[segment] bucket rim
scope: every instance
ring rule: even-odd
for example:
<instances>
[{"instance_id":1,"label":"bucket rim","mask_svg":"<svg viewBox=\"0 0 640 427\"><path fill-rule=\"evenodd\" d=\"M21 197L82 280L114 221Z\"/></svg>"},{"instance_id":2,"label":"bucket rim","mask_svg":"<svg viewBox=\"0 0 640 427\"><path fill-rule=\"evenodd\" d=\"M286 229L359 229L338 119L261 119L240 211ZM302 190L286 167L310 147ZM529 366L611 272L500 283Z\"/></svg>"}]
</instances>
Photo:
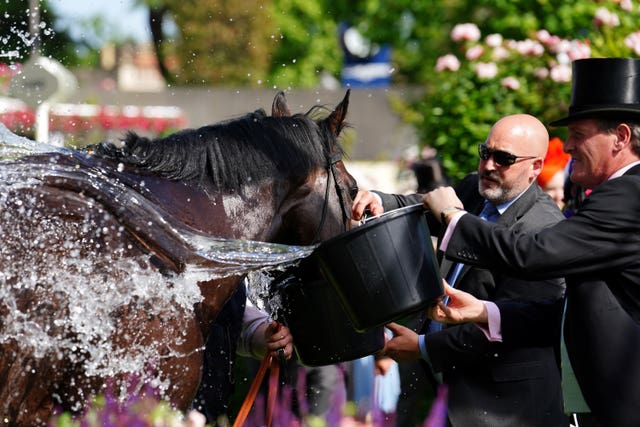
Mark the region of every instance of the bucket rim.
<instances>
[{"instance_id":1,"label":"bucket rim","mask_svg":"<svg viewBox=\"0 0 640 427\"><path fill-rule=\"evenodd\" d=\"M419 211L426 212L426 209L422 203L418 203L391 210L383 213L381 215L369 218L365 223L330 238L322 242L316 247L316 251L321 249L345 238L365 232L372 228L376 228L393 219L400 216L404 216L415 211Z\"/></svg>"}]
</instances>

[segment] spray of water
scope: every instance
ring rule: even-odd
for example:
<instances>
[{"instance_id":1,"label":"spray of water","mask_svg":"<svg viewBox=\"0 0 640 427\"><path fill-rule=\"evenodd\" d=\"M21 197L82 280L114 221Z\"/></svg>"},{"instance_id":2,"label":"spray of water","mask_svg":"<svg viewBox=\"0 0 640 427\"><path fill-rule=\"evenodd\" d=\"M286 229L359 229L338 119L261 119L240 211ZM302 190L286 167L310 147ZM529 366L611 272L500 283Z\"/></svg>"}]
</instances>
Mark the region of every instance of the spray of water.
<instances>
[{"instance_id":1,"label":"spray of water","mask_svg":"<svg viewBox=\"0 0 640 427\"><path fill-rule=\"evenodd\" d=\"M218 238L204 235L184 226L146 198L143 191L136 191L113 177L114 171L103 170L98 167L80 168L74 163L56 162L25 166L16 161L24 156L47 152L73 157L81 163L83 154L19 137L0 125L0 233L4 239L0 252L0 345L15 342L30 347L35 358L58 358L73 356L89 376L110 377L120 373L145 373L149 362L176 355L173 347L180 344L188 327L185 322L194 317L193 306L203 299L196 283L232 276L250 274L249 295L255 303L277 305L278 301L268 301L269 270L283 268L310 254L314 248ZM78 184L87 194L100 193L122 209L124 223L103 223L99 203L88 203L89 208L73 215L84 215L84 221L63 221L59 215L48 215L45 206L48 195L43 183L62 179ZM165 275L150 267L148 256L131 256L132 248L127 245L110 243L108 236L125 232L125 227L153 230L153 237L189 254L187 267L181 274ZM142 316L161 316L171 342L152 341L142 329L123 330L117 320L126 313ZM113 347L114 334L125 337L128 344L125 349ZM170 387L157 377L151 379L152 385L160 390Z\"/></svg>"}]
</instances>

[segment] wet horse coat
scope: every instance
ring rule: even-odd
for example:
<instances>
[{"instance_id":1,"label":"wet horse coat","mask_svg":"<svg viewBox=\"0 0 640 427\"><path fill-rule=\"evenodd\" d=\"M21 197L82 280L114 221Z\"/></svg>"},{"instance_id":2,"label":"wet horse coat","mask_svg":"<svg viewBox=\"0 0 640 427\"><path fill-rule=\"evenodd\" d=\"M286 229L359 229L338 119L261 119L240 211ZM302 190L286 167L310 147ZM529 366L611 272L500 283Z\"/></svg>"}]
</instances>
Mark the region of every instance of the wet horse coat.
<instances>
[{"instance_id":1,"label":"wet horse coat","mask_svg":"<svg viewBox=\"0 0 640 427\"><path fill-rule=\"evenodd\" d=\"M160 390L163 397L184 410L190 403L199 384L203 347L209 326L243 277L211 274L225 265L203 257L197 250L198 242L210 243L210 237L308 245L340 233L349 226L348 213L356 183L343 166L337 138L344 126L349 94L326 118L314 119L308 114L290 115L282 93L275 97L270 117L260 110L237 119L197 129L182 131L154 142L129 134L123 148L103 143L83 152L67 151L34 155L0 163L0 233L3 242L0 251L0 414L13 425L45 424L55 407L78 412L92 394L104 392L105 382L113 380L116 387L125 387L125 379L134 376Z\"/></svg>"}]
</instances>

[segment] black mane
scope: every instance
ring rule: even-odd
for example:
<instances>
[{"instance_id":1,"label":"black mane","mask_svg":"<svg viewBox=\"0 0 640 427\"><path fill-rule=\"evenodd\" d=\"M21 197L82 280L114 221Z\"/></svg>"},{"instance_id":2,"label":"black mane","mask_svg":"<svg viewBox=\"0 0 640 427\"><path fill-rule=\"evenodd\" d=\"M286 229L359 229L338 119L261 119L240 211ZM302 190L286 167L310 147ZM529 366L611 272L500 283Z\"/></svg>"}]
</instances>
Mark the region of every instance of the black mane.
<instances>
[{"instance_id":1,"label":"black mane","mask_svg":"<svg viewBox=\"0 0 640 427\"><path fill-rule=\"evenodd\" d=\"M111 143L101 143L91 147L95 156L124 164L168 179L192 182L213 186L217 189L240 192L243 186L250 182L256 184L267 178L280 177L302 177L308 175L313 169L327 165L335 139L323 121L317 122L310 117L311 112L285 117L270 117L261 109L239 118L195 129L182 130L166 137L150 140L130 131L126 136L124 146L120 148Z\"/></svg>"}]
</instances>

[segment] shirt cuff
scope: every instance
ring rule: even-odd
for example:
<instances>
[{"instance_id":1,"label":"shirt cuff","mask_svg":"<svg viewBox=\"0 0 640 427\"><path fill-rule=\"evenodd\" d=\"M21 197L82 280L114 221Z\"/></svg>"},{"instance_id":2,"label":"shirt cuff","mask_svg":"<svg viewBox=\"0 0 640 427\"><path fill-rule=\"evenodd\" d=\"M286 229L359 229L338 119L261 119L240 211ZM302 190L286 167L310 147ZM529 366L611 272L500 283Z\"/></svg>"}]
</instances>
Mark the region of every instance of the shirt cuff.
<instances>
[{"instance_id":1,"label":"shirt cuff","mask_svg":"<svg viewBox=\"0 0 640 427\"><path fill-rule=\"evenodd\" d=\"M501 329L501 320L500 311L497 305L490 301L483 301L484 304L487 311L488 319L487 324L483 324L475 323L485 335L487 339L491 342L502 342Z\"/></svg>"},{"instance_id":2,"label":"shirt cuff","mask_svg":"<svg viewBox=\"0 0 640 427\"><path fill-rule=\"evenodd\" d=\"M440 250L444 252L447 249L448 243L451 237L460 218L468 212L465 211L460 211L453 215L449 222L442 240L440 244Z\"/></svg>"},{"instance_id":3,"label":"shirt cuff","mask_svg":"<svg viewBox=\"0 0 640 427\"><path fill-rule=\"evenodd\" d=\"M259 309L251 304L247 303L244 313L240 333L238 339L236 352L242 356L261 358L260 353L264 351L264 349L254 349L253 342L254 336L261 325L270 321L269 314ZM247 302L251 302L248 299Z\"/></svg>"}]
</instances>

